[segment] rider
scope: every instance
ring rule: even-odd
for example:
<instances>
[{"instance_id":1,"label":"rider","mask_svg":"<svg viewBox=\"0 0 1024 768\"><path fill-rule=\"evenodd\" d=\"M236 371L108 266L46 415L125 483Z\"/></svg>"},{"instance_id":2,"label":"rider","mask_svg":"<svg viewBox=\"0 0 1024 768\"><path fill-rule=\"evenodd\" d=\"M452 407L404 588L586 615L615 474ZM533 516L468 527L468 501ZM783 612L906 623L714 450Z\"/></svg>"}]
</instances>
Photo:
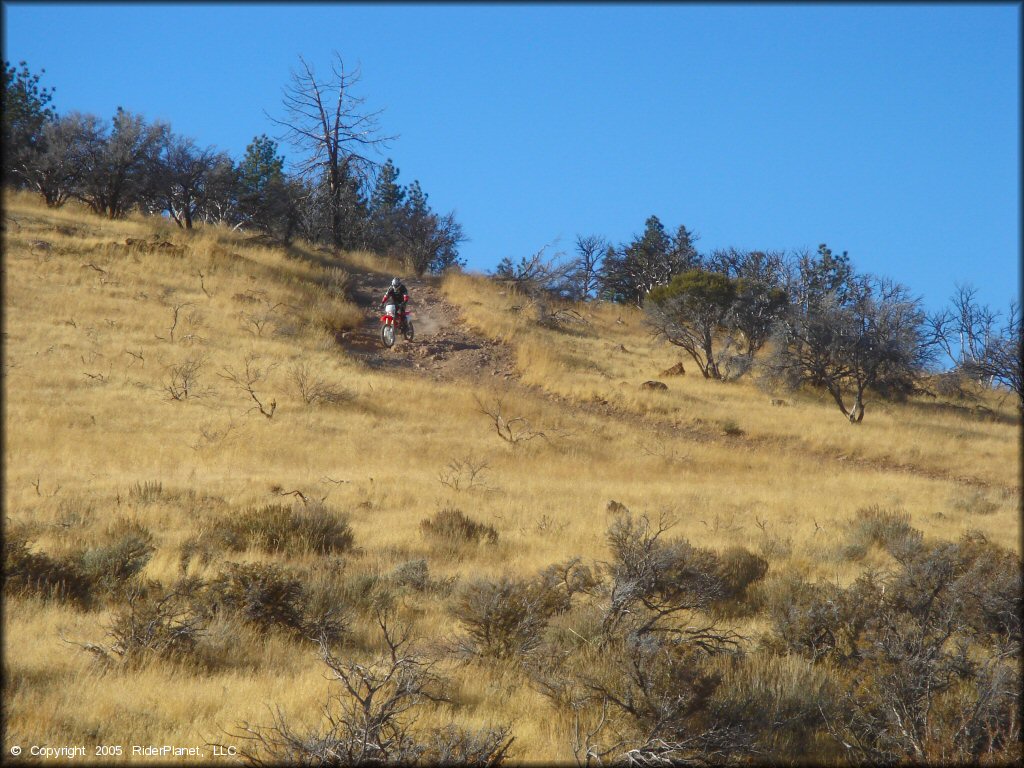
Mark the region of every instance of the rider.
<instances>
[{"instance_id":1,"label":"rider","mask_svg":"<svg viewBox=\"0 0 1024 768\"><path fill-rule=\"evenodd\" d=\"M394 277L388 289L380 303L381 306L385 306L389 301L395 303L396 307L396 317L402 317L406 309L406 304L409 300L408 289L398 277Z\"/></svg>"}]
</instances>

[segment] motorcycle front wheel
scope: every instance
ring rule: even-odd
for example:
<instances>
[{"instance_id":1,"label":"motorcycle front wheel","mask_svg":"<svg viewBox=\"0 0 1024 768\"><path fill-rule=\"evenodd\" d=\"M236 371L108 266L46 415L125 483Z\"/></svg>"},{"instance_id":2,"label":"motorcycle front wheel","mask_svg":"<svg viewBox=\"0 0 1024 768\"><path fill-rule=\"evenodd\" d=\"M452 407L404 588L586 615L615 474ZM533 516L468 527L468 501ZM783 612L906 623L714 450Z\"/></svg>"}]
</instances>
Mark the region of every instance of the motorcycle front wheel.
<instances>
[{"instance_id":1,"label":"motorcycle front wheel","mask_svg":"<svg viewBox=\"0 0 1024 768\"><path fill-rule=\"evenodd\" d=\"M385 348L391 348L395 341L395 332L394 325L390 324L383 324L381 327L381 340Z\"/></svg>"}]
</instances>

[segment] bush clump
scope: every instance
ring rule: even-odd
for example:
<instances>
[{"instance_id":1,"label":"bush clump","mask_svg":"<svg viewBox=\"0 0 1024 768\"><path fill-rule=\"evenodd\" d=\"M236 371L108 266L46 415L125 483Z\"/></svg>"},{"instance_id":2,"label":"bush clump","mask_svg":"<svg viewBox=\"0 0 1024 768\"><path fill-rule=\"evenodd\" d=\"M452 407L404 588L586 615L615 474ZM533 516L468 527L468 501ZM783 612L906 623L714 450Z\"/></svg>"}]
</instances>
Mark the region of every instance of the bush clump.
<instances>
[{"instance_id":1,"label":"bush clump","mask_svg":"<svg viewBox=\"0 0 1024 768\"><path fill-rule=\"evenodd\" d=\"M859 763L1005 761L1010 754L1019 755L1019 703L1021 632L1021 562L1018 555L988 542L981 534L969 534L958 540L893 548L897 567L886 574L865 573L847 589L830 583L809 584L792 575L772 590L771 613L780 647L771 649L779 653L794 652L832 674L837 715L823 724L828 735L845 749L847 757ZM895 522L896 535L907 530Z\"/></svg>"},{"instance_id":2,"label":"bush clump","mask_svg":"<svg viewBox=\"0 0 1024 768\"><path fill-rule=\"evenodd\" d=\"M345 623L337 601L327 591L308 589L298 576L272 564L246 563L228 563L215 579L208 584L204 591L206 606L212 611L229 611L239 615L246 622L262 629L280 628L315 640L335 641L345 630Z\"/></svg>"},{"instance_id":3,"label":"bush clump","mask_svg":"<svg viewBox=\"0 0 1024 768\"><path fill-rule=\"evenodd\" d=\"M313 552L320 554L342 553L351 549L354 537L346 516L334 513L325 506L317 504L287 506L276 504L248 510L237 518L231 526L244 537L248 544L267 552L292 555Z\"/></svg>"},{"instance_id":4,"label":"bush clump","mask_svg":"<svg viewBox=\"0 0 1024 768\"><path fill-rule=\"evenodd\" d=\"M13 530L4 541L5 577L4 589L7 594L33 594L44 598L72 602L84 608L92 607L98 598L120 598L140 588L139 577L155 550L150 532L138 523L122 518L112 523L98 543L90 547L80 547L60 557L41 552L31 552L31 543L25 531Z\"/></svg>"},{"instance_id":5,"label":"bush clump","mask_svg":"<svg viewBox=\"0 0 1024 768\"><path fill-rule=\"evenodd\" d=\"M214 561L222 551L239 552L251 547L268 553L292 556L313 553L323 555L344 553L353 549L354 535L346 515L335 512L323 505L314 503L303 505L297 503L291 506L276 504L248 509L236 516L225 518L183 543L181 550L181 567L183 571L194 558L204 565Z\"/></svg>"},{"instance_id":6,"label":"bush clump","mask_svg":"<svg viewBox=\"0 0 1024 768\"><path fill-rule=\"evenodd\" d=\"M45 553L31 551L31 542L25 530L11 530L4 538L3 546L4 556L4 594L10 596L32 594L43 598L70 602L84 608L90 604L92 599L92 586L79 563L72 558L55 558Z\"/></svg>"},{"instance_id":7,"label":"bush clump","mask_svg":"<svg viewBox=\"0 0 1024 768\"><path fill-rule=\"evenodd\" d=\"M80 551L78 557L83 572L97 594L112 597L121 597L134 587L137 578L150 559L155 549L151 532L136 521L120 518L106 532L105 540L101 541L98 546Z\"/></svg>"},{"instance_id":8,"label":"bush clump","mask_svg":"<svg viewBox=\"0 0 1024 768\"><path fill-rule=\"evenodd\" d=\"M920 548L923 540L922 532L910 526L910 514L901 510L888 510L876 505L856 510L855 516L850 525L851 535L843 553L850 559L861 559L872 545L883 548L894 556L899 556L903 553L908 553Z\"/></svg>"},{"instance_id":9,"label":"bush clump","mask_svg":"<svg viewBox=\"0 0 1024 768\"><path fill-rule=\"evenodd\" d=\"M493 526L475 521L456 508L444 508L432 516L421 521L420 527L425 537L436 539L450 545L477 544L483 541L489 544L496 544L498 540L498 532Z\"/></svg>"},{"instance_id":10,"label":"bush clump","mask_svg":"<svg viewBox=\"0 0 1024 768\"><path fill-rule=\"evenodd\" d=\"M198 582L183 582L169 592L158 594L154 591L131 595L126 606L122 607L114 616L107 630L112 643L107 647L89 647L93 652L105 656L104 661L111 662L116 661L125 666L137 667L154 657L172 660L179 660L190 656L195 649L209 618L205 612L198 610L191 593Z\"/></svg>"},{"instance_id":11,"label":"bush clump","mask_svg":"<svg viewBox=\"0 0 1024 768\"><path fill-rule=\"evenodd\" d=\"M397 586L407 586L419 592L427 591L431 584L428 565L426 559L419 559L405 562L396 567L392 573L392 578Z\"/></svg>"},{"instance_id":12,"label":"bush clump","mask_svg":"<svg viewBox=\"0 0 1024 768\"><path fill-rule=\"evenodd\" d=\"M465 585L457 596L451 612L461 623L467 634L461 641L461 650L472 655L506 658L520 656L536 649L542 639L542 632L547 625L551 612L550 601L546 601L543 590L525 580L515 580L504 576L497 580L477 579Z\"/></svg>"}]
</instances>

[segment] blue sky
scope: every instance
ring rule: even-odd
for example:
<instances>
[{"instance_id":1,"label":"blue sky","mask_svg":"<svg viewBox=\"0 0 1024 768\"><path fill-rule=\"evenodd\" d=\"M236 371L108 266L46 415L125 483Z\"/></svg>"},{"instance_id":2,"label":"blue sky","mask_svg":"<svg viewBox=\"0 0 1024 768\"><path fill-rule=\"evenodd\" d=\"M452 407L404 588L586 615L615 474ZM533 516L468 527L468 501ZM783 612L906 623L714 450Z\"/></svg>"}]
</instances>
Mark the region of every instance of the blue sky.
<instances>
[{"instance_id":1,"label":"blue sky","mask_svg":"<svg viewBox=\"0 0 1024 768\"><path fill-rule=\"evenodd\" d=\"M326 75L333 50L363 71L359 91L371 109L382 108L381 129L398 137L379 158L393 157L405 184L418 178L438 211L455 210L470 240L461 248L472 269L491 270L502 257L528 255L548 243L570 250L576 234L601 234L618 244L640 232L652 212L672 231L681 223L701 235L697 248L813 249L821 242L849 252L857 268L893 277L923 296L929 309L944 304L957 282L972 282L991 305L1004 308L1019 292L1020 222L1020 4L887 4L414 5L306 4L58 4L6 2L3 57L45 70L58 112L77 110L110 116L118 106L170 122L175 131L240 156L253 135L278 132L263 113L281 116L281 90L301 55Z\"/></svg>"}]
</instances>

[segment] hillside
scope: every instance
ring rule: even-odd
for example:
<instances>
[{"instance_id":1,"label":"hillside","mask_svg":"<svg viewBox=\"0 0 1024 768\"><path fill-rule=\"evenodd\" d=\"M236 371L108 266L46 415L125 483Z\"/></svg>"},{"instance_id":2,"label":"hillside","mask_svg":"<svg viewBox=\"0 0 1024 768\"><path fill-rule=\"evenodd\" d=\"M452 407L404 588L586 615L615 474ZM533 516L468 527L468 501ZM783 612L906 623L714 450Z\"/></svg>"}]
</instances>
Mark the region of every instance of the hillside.
<instances>
[{"instance_id":1,"label":"hillside","mask_svg":"<svg viewBox=\"0 0 1024 768\"><path fill-rule=\"evenodd\" d=\"M980 392L970 401L923 397L904 403L870 402L862 425L848 425L830 401L812 392L770 393L745 380L727 384L663 372L682 360L678 350L652 340L638 311L622 306L542 306L473 274L409 280L418 336L387 351L378 347L373 306L397 267L370 253L332 254L301 242L285 248L257 236L210 228L185 233L167 222L139 217L109 222L69 207L50 211L28 196L8 195L4 215L5 529L26 543L19 562L80 563L72 575L37 577L5 602L6 749L13 743L229 744L238 723L270 724L270 707L281 707L291 723L315 726L330 686L315 647L283 619L269 628L218 609L188 653L117 654L109 629L123 617L133 584L140 602L186 577L231 593L228 563L278 565L308 591L307 614L344 623L338 654L366 657L379 643L373 611L386 605L411 626L451 687L448 704L425 706L415 727L511 725L513 760L573 760L572 713L557 710L509 656L486 662L451 649L466 632L453 610L464 585L480 578L532 578L549 566L577 558L594 569L611 558L607 533L617 507L675 520L670 534L719 553L740 546L765 559L764 604L787 578L849 586L865 573L896 568L890 549L858 541L858 510L886 509L932 541L957 540L967 534L1020 554L1019 428L1012 399ZM496 532L494 543L432 537L420 522L452 508ZM548 633L594 639L594 605L574 604L551 620ZM752 652L772 626L768 612L751 608L727 619ZM287 538L303 514L320 526L320 545ZM70 600L71 582L93 574L92 599ZM294 514L272 538L267 519ZM665 391L641 389L652 378L666 383ZM120 570L95 565L102 556L120 563Z\"/></svg>"}]
</instances>

